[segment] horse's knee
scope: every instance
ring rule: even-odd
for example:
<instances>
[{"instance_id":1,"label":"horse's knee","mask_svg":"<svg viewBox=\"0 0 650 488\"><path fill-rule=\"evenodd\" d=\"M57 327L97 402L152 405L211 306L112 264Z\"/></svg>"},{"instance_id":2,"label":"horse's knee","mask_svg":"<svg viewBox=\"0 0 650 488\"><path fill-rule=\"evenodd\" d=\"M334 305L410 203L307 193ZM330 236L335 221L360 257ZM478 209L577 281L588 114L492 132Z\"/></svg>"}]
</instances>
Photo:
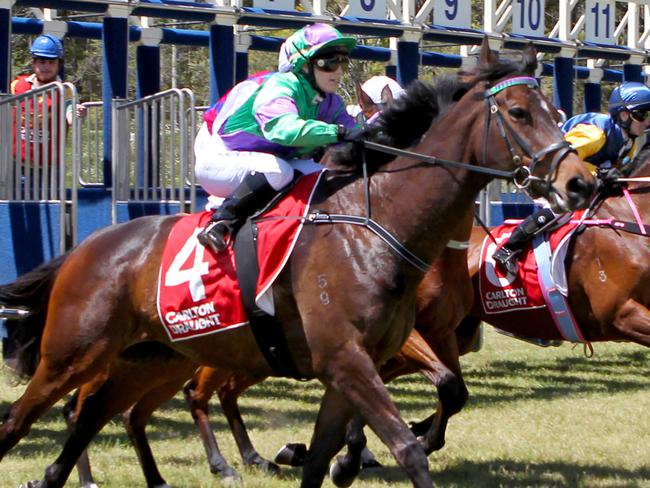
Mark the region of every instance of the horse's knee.
<instances>
[{"instance_id":1,"label":"horse's knee","mask_svg":"<svg viewBox=\"0 0 650 488\"><path fill-rule=\"evenodd\" d=\"M403 468L409 472L413 471L428 470L428 462L426 454L423 448L419 442L413 442L405 445L397 450L395 454L395 457L397 461Z\"/></svg>"},{"instance_id":2,"label":"horse's knee","mask_svg":"<svg viewBox=\"0 0 650 488\"><path fill-rule=\"evenodd\" d=\"M455 414L462 410L468 399L469 395L467 388L463 381L456 377L454 380L446 381L438 387L439 399L447 415L450 416Z\"/></svg>"}]
</instances>

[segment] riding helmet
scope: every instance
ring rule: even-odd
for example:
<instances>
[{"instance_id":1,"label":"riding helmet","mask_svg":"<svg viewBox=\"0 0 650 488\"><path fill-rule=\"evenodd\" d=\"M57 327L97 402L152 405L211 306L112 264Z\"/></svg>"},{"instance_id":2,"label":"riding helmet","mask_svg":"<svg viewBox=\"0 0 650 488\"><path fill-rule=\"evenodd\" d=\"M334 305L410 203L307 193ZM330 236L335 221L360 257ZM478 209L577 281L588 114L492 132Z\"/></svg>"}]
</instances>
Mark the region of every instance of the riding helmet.
<instances>
[{"instance_id":1,"label":"riding helmet","mask_svg":"<svg viewBox=\"0 0 650 488\"><path fill-rule=\"evenodd\" d=\"M316 57L317 54L321 55L325 52L338 52L344 54L349 54L356 45L356 39L352 37L342 35L337 29L327 24L319 23L315 23L302 28L287 38L280 49L279 58L279 71L284 72L291 71L295 73L300 72L305 63Z\"/></svg>"},{"instance_id":2,"label":"riding helmet","mask_svg":"<svg viewBox=\"0 0 650 488\"><path fill-rule=\"evenodd\" d=\"M608 110L611 116L615 118L622 110L650 110L650 88L644 84L639 82L624 82L613 90L609 99Z\"/></svg>"}]
</instances>

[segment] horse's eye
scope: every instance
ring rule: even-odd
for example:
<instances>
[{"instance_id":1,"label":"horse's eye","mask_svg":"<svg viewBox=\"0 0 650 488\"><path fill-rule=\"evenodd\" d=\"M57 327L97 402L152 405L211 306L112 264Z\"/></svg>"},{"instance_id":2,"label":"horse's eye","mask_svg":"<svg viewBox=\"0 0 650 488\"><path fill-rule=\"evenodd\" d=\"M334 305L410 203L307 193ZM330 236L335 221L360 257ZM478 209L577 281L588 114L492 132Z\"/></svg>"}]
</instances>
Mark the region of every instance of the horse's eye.
<instances>
[{"instance_id":1,"label":"horse's eye","mask_svg":"<svg viewBox=\"0 0 650 488\"><path fill-rule=\"evenodd\" d=\"M524 109L520 107L515 107L508 110L509 115L514 119L519 120L526 119L528 116L528 112Z\"/></svg>"}]
</instances>

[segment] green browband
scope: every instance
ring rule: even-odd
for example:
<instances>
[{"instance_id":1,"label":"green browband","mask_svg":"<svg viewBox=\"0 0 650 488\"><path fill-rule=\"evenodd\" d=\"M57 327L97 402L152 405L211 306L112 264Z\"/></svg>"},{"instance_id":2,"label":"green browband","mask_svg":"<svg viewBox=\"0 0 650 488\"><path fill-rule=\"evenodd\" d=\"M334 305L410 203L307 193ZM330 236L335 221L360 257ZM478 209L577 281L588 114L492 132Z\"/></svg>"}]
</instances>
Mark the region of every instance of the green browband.
<instances>
[{"instance_id":1,"label":"green browband","mask_svg":"<svg viewBox=\"0 0 650 488\"><path fill-rule=\"evenodd\" d=\"M512 86L519 85L527 85L535 88L539 87L538 81L532 77L522 76L518 76L503 81L497 84L490 88L486 92L486 96L493 96L505 89Z\"/></svg>"}]
</instances>

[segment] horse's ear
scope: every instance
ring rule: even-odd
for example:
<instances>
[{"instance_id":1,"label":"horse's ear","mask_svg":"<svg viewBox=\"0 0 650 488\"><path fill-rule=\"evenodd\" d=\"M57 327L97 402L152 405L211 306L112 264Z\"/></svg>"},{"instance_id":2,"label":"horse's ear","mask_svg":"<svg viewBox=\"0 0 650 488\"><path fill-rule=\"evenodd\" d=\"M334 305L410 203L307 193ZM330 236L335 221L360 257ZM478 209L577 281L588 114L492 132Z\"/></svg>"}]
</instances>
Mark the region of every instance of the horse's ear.
<instances>
[{"instance_id":1,"label":"horse's ear","mask_svg":"<svg viewBox=\"0 0 650 488\"><path fill-rule=\"evenodd\" d=\"M385 85L381 93L381 102L387 106L391 105L394 99L392 92L388 85Z\"/></svg>"},{"instance_id":2,"label":"horse's ear","mask_svg":"<svg viewBox=\"0 0 650 488\"><path fill-rule=\"evenodd\" d=\"M364 113L374 110L374 103L368 94L366 94L361 87L361 84L357 81L355 84L355 89L358 103Z\"/></svg>"},{"instance_id":3,"label":"horse's ear","mask_svg":"<svg viewBox=\"0 0 650 488\"><path fill-rule=\"evenodd\" d=\"M496 53L490 49L489 44L488 37L484 36L482 41L480 55L479 60L479 64L484 66L492 64L496 62L498 58Z\"/></svg>"},{"instance_id":4,"label":"horse's ear","mask_svg":"<svg viewBox=\"0 0 650 488\"><path fill-rule=\"evenodd\" d=\"M529 42L526 46L523 51L523 56L522 60L524 64L524 71L530 75L534 76L538 66L537 55L537 51L532 42Z\"/></svg>"}]
</instances>

